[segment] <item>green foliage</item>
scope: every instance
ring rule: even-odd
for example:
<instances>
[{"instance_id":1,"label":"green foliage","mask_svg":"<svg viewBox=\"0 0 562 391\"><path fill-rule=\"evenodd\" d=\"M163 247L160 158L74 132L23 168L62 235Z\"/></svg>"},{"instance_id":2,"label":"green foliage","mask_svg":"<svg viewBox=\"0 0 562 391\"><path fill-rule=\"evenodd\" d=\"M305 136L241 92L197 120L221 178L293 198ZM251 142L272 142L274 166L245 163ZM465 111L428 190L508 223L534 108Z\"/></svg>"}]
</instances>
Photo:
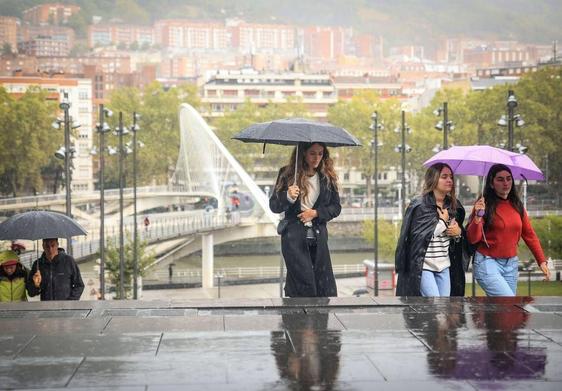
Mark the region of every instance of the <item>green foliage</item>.
<instances>
[{"instance_id":1,"label":"green foliage","mask_svg":"<svg viewBox=\"0 0 562 391\"><path fill-rule=\"evenodd\" d=\"M517 285L517 295L524 296L562 296L562 284L558 281L531 281L531 290L529 295L529 288L526 273L522 273L519 277L519 281ZM467 282L465 286L465 296L468 297L472 296L472 283ZM486 295L482 288L477 283L476 288L476 296L486 296Z\"/></svg>"},{"instance_id":2,"label":"green foliage","mask_svg":"<svg viewBox=\"0 0 562 391\"><path fill-rule=\"evenodd\" d=\"M37 89L31 88L19 98L15 99L6 92L4 88L0 88L0 139L0 143L4 146L0 150L0 192L14 196L20 193L43 190L43 179L40 174L44 167L52 163L52 156L63 138L62 132L52 129L51 124L55 117L56 109L55 104L46 100L47 92Z\"/></svg>"},{"instance_id":3,"label":"green foliage","mask_svg":"<svg viewBox=\"0 0 562 391\"><path fill-rule=\"evenodd\" d=\"M179 125L179 108L181 103L186 102L197 108L200 104L197 94L196 86L187 84L165 90L160 83L154 82L141 91L135 88L125 87L113 91L110 98L110 102L107 106L114 112L114 116L107 121L115 129L118 125L118 115L119 111L123 112L123 125L131 128L133 112L138 112L142 116L138 122L140 129L137 134L137 140L142 141L146 147L137 149L138 168L137 173L137 182L139 186L155 183L160 184L167 184L169 170L175 168L179 151L180 140ZM118 157L108 158L106 160L106 172L105 176L108 188L118 187ZM125 173L128 185L132 184L133 160L131 155L125 159ZM118 146L118 137L110 134L106 138L106 145ZM125 136L124 143L129 142L133 136Z\"/></svg>"},{"instance_id":4,"label":"green foliage","mask_svg":"<svg viewBox=\"0 0 562 391\"><path fill-rule=\"evenodd\" d=\"M252 124L290 117L298 117L305 118L309 116L304 105L301 100L293 98L282 104L276 104L270 103L264 107L252 103L248 100L238 107L236 111L227 112L223 117L215 119L211 124L220 140L229 150L245 169L250 171L257 165L272 167L279 167L287 164L292 149L286 146L272 145L267 145L265 154L262 154L263 149L263 145L258 146L256 143L244 143L231 139L234 135Z\"/></svg>"},{"instance_id":5,"label":"green foliage","mask_svg":"<svg viewBox=\"0 0 562 391\"><path fill-rule=\"evenodd\" d=\"M111 242L107 245L106 252L106 260L105 267L111 281L115 286L118 298L121 286L120 275L120 263L119 244L116 242ZM131 290L134 271L134 243L132 235L125 233L127 239L124 248L124 264L125 294L125 298L129 298L132 294ZM137 249L138 269L138 275L142 277L146 275L147 269L155 260L154 255L147 250L148 242L139 240Z\"/></svg>"},{"instance_id":6,"label":"green foliage","mask_svg":"<svg viewBox=\"0 0 562 391\"><path fill-rule=\"evenodd\" d=\"M378 219L378 238L379 248L378 250L379 258L392 263L394 260L394 255L401 226L399 222L394 223L386 220ZM369 242L374 243L374 224L373 220L367 220L363 222L363 237Z\"/></svg>"},{"instance_id":7,"label":"green foliage","mask_svg":"<svg viewBox=\"0 0 562 391\"><path fill-rule=\"evenodd\" d=\"M2 55L12 55L14 54L10 43L6 42L2 45L2 49L1 51Z\"/></svg>"},{"instance_id":8,"label":"green foliage","mask_svg":"<svg viewBox=\"0 0 562 391\"><path fill-rule=\"evenodd\" d=\"M556 216L552 215L539 219L534 219L532 224L540 240L541 244L546 256L555 259L562 259L562 216Z\"/></svg>"}]
</instances>

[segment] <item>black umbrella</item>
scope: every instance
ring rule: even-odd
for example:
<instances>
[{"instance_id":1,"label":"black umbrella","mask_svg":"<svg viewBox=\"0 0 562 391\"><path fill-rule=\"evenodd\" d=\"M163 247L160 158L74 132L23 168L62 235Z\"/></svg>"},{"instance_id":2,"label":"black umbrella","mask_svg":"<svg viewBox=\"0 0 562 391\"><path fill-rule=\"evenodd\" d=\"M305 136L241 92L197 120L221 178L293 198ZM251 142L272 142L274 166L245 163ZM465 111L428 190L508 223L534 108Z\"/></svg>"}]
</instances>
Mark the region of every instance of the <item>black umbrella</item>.
<instances>
[{"instance_id":1,"label":"black umbrella","mask_svg":"<svg viewBox=\"0 0 562 391\"><path fill-rule=\"evenodd\" d=\"M36 240L48 238L68 238L74 236L87 235L85 229L76 221L61 213L50 211L31 211L15 215L0 224L0 240L15 240L19 239Z\"/></svg>"},{"instance_id":2,"label":"black umbrella","mask_svg":"<svg viewBox=\"0 0 562 391\"><path fill-rule=\"evenodd\" d=\"M321 142L331 147L346 146L361 146L360 142L353 136L344 129L328 123L322 123L300 118L289 118L254 124L237 134L232 138L245 142L263 143L289 145L294 145L300 143L310 143Z\"/></svg>"},{"instance_id":3,"label":"black umbrella","mask_svg":"<svg viewBox=\"0 0 562 391\"><path fill-rule=\"evenodd\" d=\"M318 122L300 118L288 118L255 124L248 127L232 138L238 140L245 142L260 143L266 144L297 145L300 143L323 143L330 147L349 146L361 146L360 142L352 135L344 129L328 123ZM296 176L298 156L298 147L295 165L295 182Z\"/></svg>"}]
</instances>

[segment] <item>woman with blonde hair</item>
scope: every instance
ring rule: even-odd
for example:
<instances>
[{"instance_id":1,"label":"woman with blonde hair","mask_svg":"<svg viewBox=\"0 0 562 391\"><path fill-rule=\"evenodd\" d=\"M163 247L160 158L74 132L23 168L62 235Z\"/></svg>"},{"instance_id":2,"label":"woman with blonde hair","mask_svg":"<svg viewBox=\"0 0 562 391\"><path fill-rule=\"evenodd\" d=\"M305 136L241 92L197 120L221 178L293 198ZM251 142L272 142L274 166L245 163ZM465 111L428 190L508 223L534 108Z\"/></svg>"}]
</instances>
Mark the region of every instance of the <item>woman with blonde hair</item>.
<instances>
[{"instance_id":1,"label":"woman with blonde hair","mask_svg":"<svg viewBox=\"0 0 562 391\"><path fill-rule=\"evenodd\" d=\"M328 235L326 223L339 215L341 210L336 173L326 145L322 143L300 143L293 151L288 164L280 169L274 190L270 199L270 209L275 213L284 213L284 218L281 222L278 230L281 237L282 251L287 269L287 277L284 294L289 297L322 297L337 296L337 290L328 247Z\"/></svg>"},{"instance_id":2,"label":"woman with blonde hair","mask_svg":"<svg viewBox=\"0 0 562 391\"><path fill-rule=\"evenodd\" d=\"M464 270L467 265L463 265L462 246L466 236L462 226L465 215L464 208L456 198L453 172L446 163L436 163L427 169L422 194L411 202L405 212L395 256L395 268L398 273L398 279L396 291L396 296L464 296L465 283Z\"/></svg>"}]
</instances>

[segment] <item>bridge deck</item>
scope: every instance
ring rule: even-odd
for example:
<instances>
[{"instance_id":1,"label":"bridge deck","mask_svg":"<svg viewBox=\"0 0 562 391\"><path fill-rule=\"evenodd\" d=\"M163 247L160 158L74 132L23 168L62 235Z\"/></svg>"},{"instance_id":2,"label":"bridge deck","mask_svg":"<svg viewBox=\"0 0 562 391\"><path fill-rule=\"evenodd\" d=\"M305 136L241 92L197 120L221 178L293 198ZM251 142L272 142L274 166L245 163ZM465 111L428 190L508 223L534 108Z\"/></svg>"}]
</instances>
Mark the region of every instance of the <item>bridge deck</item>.
<instances>
[{"instance_id":1,"label":"bridge deck","mask_svg":"<svg viewBox=\"0 0 562 391\"><path fill-rule=\"evenodd\" d=\"M459 389L463 390L486 389L562 389L562 298L544 297L438 299L379 297L326 299L187 300L79 302L34 302L0 306L2 333L0 337L0 385L4 388L165 390L196 389L258 390L307 389Z\"/></svg>"}]
</instances>

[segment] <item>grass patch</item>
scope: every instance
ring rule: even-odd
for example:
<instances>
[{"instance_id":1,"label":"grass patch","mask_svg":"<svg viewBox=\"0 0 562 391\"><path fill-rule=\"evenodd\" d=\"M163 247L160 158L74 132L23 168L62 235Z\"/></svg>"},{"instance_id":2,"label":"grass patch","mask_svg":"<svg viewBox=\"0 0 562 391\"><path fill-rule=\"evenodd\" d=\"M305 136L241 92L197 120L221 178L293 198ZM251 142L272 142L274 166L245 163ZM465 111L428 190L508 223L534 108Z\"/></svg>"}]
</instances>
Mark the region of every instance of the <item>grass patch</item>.
<instances>
[{"instance_id":1,"label":"grass patch","mask_svg":"<svg viewBox=\"0 0 562 391\"><path fill-rule=\"evenodd\" d=\"M531 281L531 296L562 296L562 281ZM527 296L529 291L528 288L528 281L518 281L517 294L520 296ZM467 282L465 290L465 296L472 296L472 284ZM483 289L476 283L476 296L485 296Z\"/></svg>"}]
</instances>

